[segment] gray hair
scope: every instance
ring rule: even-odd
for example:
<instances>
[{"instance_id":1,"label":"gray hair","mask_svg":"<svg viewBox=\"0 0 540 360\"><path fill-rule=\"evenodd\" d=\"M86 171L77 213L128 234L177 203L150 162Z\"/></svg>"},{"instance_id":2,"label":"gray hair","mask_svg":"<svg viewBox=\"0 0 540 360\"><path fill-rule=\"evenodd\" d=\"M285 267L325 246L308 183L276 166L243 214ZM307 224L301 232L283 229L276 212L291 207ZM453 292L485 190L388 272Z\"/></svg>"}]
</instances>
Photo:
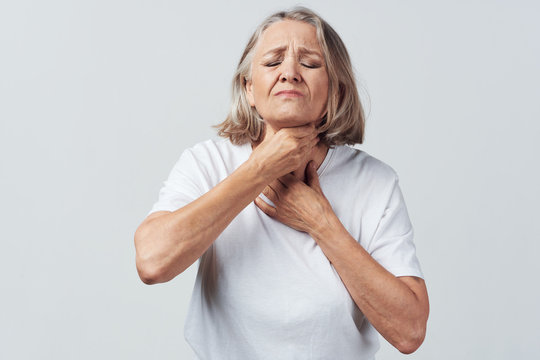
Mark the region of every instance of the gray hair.
<instances>
[{"instance_id":1,"label":"gray hair","mask_svg":"<svg viewBox=\"0 0 540 360\"><path fill-rule=\"evenodd\" d=\"M350 59L346 48L342 40L332 27L318 15L311 10L304 7L296 7L288 11L282 11L272 14L259 25L250 39L243 53L234 76L232 84L232 96L231 109L225 121L215 126L218 130L218 135L229 138L233 144L241 145L249 141L257 142L263 133L265 124L256 109L251 107L246 94L246 81L251 78L251 65L256 46L262 34L270 25L283 20L292 20L301 21L315 26L318 40L325 60L329 81L327 111L319 127L321 141L330 146L348 144L361 144L364 138L365 118L363 107L360 100Z\"/></svg>"}]
</instances>

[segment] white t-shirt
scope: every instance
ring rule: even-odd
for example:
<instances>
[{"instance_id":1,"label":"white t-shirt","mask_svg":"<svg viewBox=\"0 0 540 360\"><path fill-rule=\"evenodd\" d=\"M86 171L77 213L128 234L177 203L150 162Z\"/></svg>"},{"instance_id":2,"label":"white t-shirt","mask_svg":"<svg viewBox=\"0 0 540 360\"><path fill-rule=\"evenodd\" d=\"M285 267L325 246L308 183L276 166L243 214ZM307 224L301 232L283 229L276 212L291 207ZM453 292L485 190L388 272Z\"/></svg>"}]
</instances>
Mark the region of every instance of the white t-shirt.
<instances>
[{"instance_id":1,"label":"white t-shirt","mask_svg":"<svg viewBox=\"0 0 540 360\"><path fill-rule=\"evenodd\" d=\"M185 338L200 359L232 359L237 360L278 359L372 359L379 347L378 334L353 301L337 272L314 240L307 234L293 229L269 217L252 202L238 215L199 259L197 276L184 329ZM321 187L338 217L349 232L368 252L379 263L395 276L423 276L415 251L413 231L395 171L387 165L364 152L347 146L337 146L330 149L318 170ZM238 146L225 139L204 141L184 151L165 182L150 213L161 210L174 211L196 199L211 189L248 159L252 151L250 144Z\"/></svg>"}]
</instances>

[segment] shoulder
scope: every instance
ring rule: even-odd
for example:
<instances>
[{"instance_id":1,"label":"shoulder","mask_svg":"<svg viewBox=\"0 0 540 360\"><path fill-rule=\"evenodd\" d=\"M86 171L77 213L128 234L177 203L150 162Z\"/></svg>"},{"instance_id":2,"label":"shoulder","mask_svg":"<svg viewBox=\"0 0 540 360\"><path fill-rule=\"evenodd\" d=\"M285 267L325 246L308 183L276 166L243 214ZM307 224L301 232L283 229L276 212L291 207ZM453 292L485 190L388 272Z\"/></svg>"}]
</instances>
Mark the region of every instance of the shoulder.
<instances>
[{"instance_id":1,"label":"shoulder","mask_svg":"<svg viewBox=\"0 0 540 360\"><path fill-rule=\"evenodd\" d=\"M334 160L333 158L334 168L339 169L340 173L347 172L350 176L357 177L361 177L368 180L393 184L394 182L398 181L398 174L390 165L362 150L345 145L342 145L334 147Z\"/></svg>"},{"instance_id":2,"label":"shoulder","mask_svg":"<svg viewBox=\"0 0 540 360\"><path fill-rule=\"evenodd\" d=\"M185 150L191 152L194 154L204 154L209 152L218 151L223 151L229 149L233 146L231 142L227 139L215 139L214 138L201 141L196 143L190 147Z\"/></svg>"},{"instance_id":3,"label":"shoulder","mask_svg":"<svg viewBox=\"0 0 540 360\"><path fill-rule=\"evenodd\" d=\"M216 139L210 139L199 142L184 150L182 156L190 159L193 168L197 171L203 174L204 177L209 180L211 184L216 184L230 174L248 158L251 148L249 144L239 145L232 144L229 139L218 138Z\"/></svg>"},{"instance_id":4,"label":"shoulder","mask_svg":"<svg viewBox=\"0 0 540 360\"><path fill-rule=\"evenodd\" d=\"M231 159L231 157L238 156L244 149L246 145L235 145L231 143L229 139L219 138L212 138L196 143L192 146L185 149L184 152L190 153L193 157L199 161L205 162L207 161L212 162L216 160L224 160Z\"/></svg>"}]
</instances>

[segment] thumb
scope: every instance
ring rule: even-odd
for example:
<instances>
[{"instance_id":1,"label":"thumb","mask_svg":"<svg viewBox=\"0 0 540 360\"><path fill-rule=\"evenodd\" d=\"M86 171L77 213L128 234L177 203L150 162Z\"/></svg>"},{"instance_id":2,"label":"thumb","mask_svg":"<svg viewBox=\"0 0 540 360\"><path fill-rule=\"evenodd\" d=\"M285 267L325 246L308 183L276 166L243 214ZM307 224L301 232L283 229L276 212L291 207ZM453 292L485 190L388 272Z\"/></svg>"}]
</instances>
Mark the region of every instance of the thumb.
<instances>
[{"instance_id":1,"label":"thumb","mask_svg":"<svg viewBox=\"0 0 540 360\"><path fill-rule=\"evenodd\" d=\"M308 164L306 174L307 185L315 190L320 193L322 193L316 168L315 167L315 163L312 159Z\"/></svg>"}]
</instances>

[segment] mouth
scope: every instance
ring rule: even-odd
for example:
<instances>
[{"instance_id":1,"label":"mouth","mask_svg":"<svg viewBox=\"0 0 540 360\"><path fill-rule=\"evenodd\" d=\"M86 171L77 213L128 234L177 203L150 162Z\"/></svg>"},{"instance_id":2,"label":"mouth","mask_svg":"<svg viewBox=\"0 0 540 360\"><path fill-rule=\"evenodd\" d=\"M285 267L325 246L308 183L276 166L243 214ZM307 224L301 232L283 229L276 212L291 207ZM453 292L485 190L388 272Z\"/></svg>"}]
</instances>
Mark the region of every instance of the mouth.
<instances>
[{"instance_id":1,"label":"mouth","mask_svg":"<svg viewBox=\"0 0 540 360\"><path fill-rule=\"evenodd\" d=\"M304 96L300 91L294 90L282 90L275 94L275 96L292 97L300 97Z\"/></svg>"}]
</instances>

